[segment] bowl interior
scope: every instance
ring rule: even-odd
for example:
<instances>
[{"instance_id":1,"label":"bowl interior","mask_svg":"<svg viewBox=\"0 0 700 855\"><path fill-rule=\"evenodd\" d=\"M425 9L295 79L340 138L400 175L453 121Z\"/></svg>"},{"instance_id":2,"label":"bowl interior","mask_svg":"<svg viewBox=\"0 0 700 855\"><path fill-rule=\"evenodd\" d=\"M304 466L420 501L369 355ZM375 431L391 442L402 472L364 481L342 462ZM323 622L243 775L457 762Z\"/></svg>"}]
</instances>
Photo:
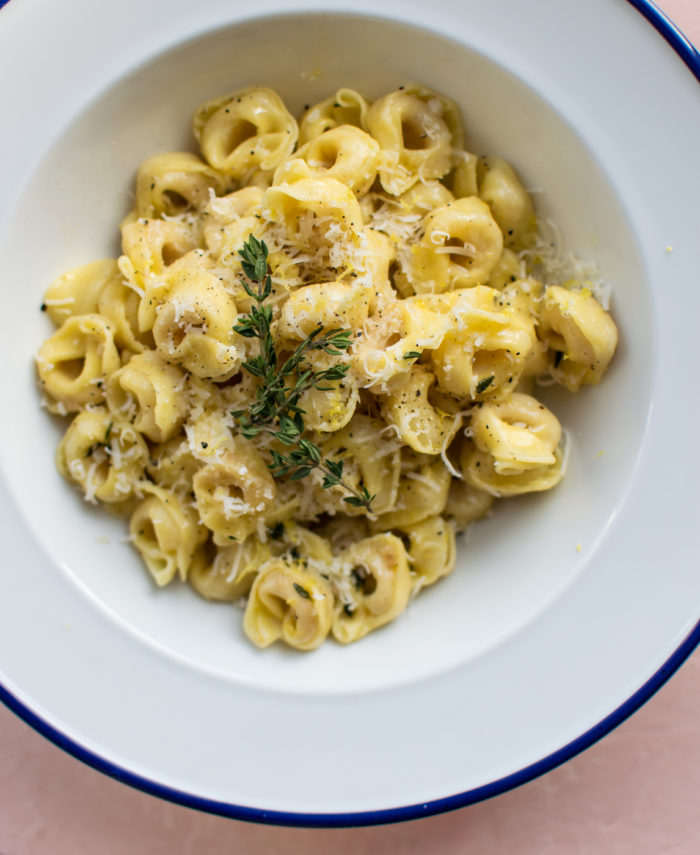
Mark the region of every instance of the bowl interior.
<instances>
[{"instance_id":1,"label":"bowl interior","mask_svg":"<svg viewBox=\"0 0 700 855\"><path fill-rule=\"evenodd\" d=\"M14 500L53 562L46 573L65 573L107 615L167 655L234 681L290 692L356 692L418 679L481 655L538 616L587 565L610 526L630 484L648 416L654 333L646 275L633 230L612 178L596 160L591 141L566 123L556 108L478 50L392 21L357 16L301 14L253 20L207 34L178 46L123 77L46 142L45 155L34 170L0 240L6 280L7 317L14 319L0 345L7 365L21 365L5 382L16 409L10 443L0 451ZM511 161L533 193L539 212L559 224L568 248L584 259L594 259L613 290L612 310L621 331L620 351L602 384L575 395L547 388L541 393L570 433L571 449L567 478L550 493L503 501L460 540L458 564L453 575L420 595L398 621L347 649L330 642L308 657L276 647L260 653L244 638L238 609L203 601L185 585L157 591L126 539L126 524L86 505L56 472L52 455L67 422L49 417L39 406L31 356L51 330L39 307L44 290L54 277L72 266L119 253L119 222L132 206L134 176L140 161L157 152L194 149L190 116L201 102L247 85L262 83L278 91L294 115L343 86L355 88L371 99L411 81L425 85L452 97L462 110L468 148L478 154L496 154Z\"/></svg>"}]
</instances>

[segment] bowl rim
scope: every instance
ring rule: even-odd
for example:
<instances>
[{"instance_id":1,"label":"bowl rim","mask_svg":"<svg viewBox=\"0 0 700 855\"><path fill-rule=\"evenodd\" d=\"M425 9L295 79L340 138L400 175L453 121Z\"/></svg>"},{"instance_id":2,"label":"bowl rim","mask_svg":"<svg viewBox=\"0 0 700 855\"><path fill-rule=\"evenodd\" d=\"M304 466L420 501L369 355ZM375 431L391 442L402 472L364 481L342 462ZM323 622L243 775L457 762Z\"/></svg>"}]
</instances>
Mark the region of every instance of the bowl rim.
<instances>
[{"instance_id":1,"label":"bowl rim","mask_svg":"<svg viewBox=\"0 0 700 855\"><path fill-rule=\"evenodd\" d=\"M622 723L652 697L680 667L700 643L700 620L681 643L643 685L614 710L592 727L557 750L513 773L460 793L423 803L378 810L341 813L309 813L253 808L210 799L167 786L105 759L62 732L36 713L0 682L0 701L34 730L72 756L104 774L146 793L189 808L233 819L280 826L330 828L369 826L410 820L458 809L501 794L544 774L590 747ZM674 50L694 77L700 82L700 53L682 32L652 0L627 0ZM9 4L11 0L0 0L0 9Z\"/></svg>"},{"instance_id":2,"label":"bowl rim","mask_svg":"<svg viewBox=\"0 0 700 855\"><path fill-rule=\"evenodd\" d=\"M683 642L652 676L632 696L597 724L558 750L516 772L465 792L423 803L381 810L344 813L306 813L259 809L208 799L166 786L104 759L64 734L32 711L0 683L0 701L32 728L59 748L98 771L145 793L195 810L236 820L276 826L316 828L339 828L372 826L408 821L456 810L502 794L547 773L593 745L621 724L653 696L673 675L700 644L700 621Z\"/></svg>"}]
</instances>

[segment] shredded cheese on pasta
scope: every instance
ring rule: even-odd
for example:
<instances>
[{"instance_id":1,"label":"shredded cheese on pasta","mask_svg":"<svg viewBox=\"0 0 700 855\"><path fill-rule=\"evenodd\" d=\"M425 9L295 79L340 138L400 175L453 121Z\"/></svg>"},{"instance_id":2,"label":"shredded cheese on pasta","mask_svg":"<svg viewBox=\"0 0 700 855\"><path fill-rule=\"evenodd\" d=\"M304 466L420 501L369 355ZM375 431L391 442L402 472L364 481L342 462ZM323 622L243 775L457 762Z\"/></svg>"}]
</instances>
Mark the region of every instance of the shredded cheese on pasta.
<instances>
[{"instance_id":1,"label":"shredded cheese on pasta","mask_svg":"<svg viewBox=\"0 0 700 855\"><path fill-rule=\"evenodd\" d=\"M199 154L171 153L150 157L138 170L134 212L122 222L123 255L70 271L49 287L42 307L57 326L36 357L44 407L71 420L57 452L58 469L92 504L107 503L130 516L129 538L158 586L188 580L201 595L243 607L244 632L261 648L278 640L301 650L313 650L330 635L343 644L357 640L397 618L419 591L448 575L455 565L455 533L490 511L493 500L553 488L565 474L572 444L556 417L531 394L536 384L559 383L571 391L600 380L614 353L618 334L609 313L610 289L593 265L569 253L555 223L537 219L532 201L512 167L498 157L478 157L464 149L457 106L443 96L418 86L403 87L372 102L350 89L339 90L295 119L274 91L255 85L202 105L193 119ZM271 336L281 361L316 328L349 330L353 345L340 357L308 350L308 369L328 366L341 357L350 366L344 378L305 391L300 400L307 436L320 450L321 462L298 481L271 477L272 452L285 450L269 431L246 439L238 420L258 399L258 378L247 369L260 344L234 330L253 303L243 284L239 250L253 235L269 250ZM328 486L321 468L329 462L342 467L342 483ZM347 504L348 490L371 494L371 508Z\"/></svg>"}]
</instances>

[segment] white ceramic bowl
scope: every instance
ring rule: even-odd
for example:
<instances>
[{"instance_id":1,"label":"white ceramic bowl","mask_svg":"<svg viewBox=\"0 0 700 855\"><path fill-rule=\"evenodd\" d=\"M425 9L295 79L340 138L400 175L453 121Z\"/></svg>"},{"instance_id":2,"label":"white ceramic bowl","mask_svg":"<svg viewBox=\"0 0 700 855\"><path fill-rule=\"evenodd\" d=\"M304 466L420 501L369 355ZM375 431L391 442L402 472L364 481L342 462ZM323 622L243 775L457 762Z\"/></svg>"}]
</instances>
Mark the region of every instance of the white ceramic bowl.
<instances>
[{"instance_id":1,"label":"white ceramic bowl","mask_svg":"<svg viewBox=\"0 0 700 855\"><path fill-rule=\"evenodd\" d=\"M697 285L700 116L697 82L679 57L630 4L613 0L541 0L538 5L474 0L361 0L355 3L260 0L253 11L241 2L162 0L94 5L87 0L14 0L0 12L0 74L9 84L0 94L1 114L12 119L0 164L0 247L3 311L4 417L0 425L1 502L4 555L0 568L0 678L3 700L39 730L88 762L139 787L190 805L238 817L288 823L351 824L416 816L475 801L532 777L591 743L648 697L699 641L700 575L693 551L699 504L692 488L700 479L693 431L700 417L694 372L700 299ZM345 84L375 97L406 81L422 83L453 97L463 109L469 149L509 158L536 194L540 212L559 223L570 249L597 262L614 291L613 312L621 332L620 351L603 383L576 396L552 393L550 401L574 439L567 479L550 494L509 501L472 530L451 578L422 594L399 621L348 649L329 643L312 655L253 648L242 635L239 612L203 602L186 587L156 591L123 537L123 524L85 506L56 473L52 456L62 428L39 409L30 358L49 329L38 309L46 284L67 268L118 251L118 221L129 209L135 167L151 153L191 147L190 115L201 101L255 82L277 88L294 113ZM698 56L641 0L638 4L700 76Z\"/></svg>"}]
</instances>

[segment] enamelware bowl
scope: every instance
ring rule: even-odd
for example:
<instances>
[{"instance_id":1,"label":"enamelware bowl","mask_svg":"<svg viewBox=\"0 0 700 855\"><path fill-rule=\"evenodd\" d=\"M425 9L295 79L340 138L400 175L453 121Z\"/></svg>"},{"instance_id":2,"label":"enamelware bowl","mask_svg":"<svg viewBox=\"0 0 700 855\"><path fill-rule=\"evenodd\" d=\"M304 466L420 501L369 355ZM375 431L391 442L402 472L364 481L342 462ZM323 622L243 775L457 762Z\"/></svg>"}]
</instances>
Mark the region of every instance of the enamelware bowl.
<instances>
[{"instance_id":1,"label":"enamelware bowl","mask_svg":"<svg viewBox=\"0 0 700 855\"><path fill-rule=\"evenodd\" d=\"M505 0L360 0L356 3L262 0L255 4L161 0L95 4L85 0L13 0L0 11L0 108L7 122L0 165L0 251L3 307L4 418L0 422L0 501L4 556L0 568L0 695L9 706L47 736L93 766L151 793L232 817L291 824L350 825L410 818L461 806L512 787L566 759L605 733L646 699L688 654L700 638L700 573L695 555L700 467L693 443L700 416L695 376L700 258L697 228L700 63L692 48L644 0L541 0L534 6ZM412 81L452 96L462 110L469 150L508 158L535 196L539 216L556 221L571 252L595 261L612 290L612 311L622 335L617 357L601 385L575 394L543 392L572 438L567 477L553 492L504 502L460 540L458 565L453 576L420 595L401 619L347 649L330 642L309 656L282 649L257 650L244 638L238 611L202 601L185 585L157 591L127 542L123 523L89 507L56 473L53 457L62 427L40 408L31 357L50 330L38 307L49 281L70 267L119 251L118 222L130 208L136 167L153 152L193 148L191 116L198 103L250 84L276 88L294 113L347 85L372 98Z\"/></svg>"}]
</instances>

